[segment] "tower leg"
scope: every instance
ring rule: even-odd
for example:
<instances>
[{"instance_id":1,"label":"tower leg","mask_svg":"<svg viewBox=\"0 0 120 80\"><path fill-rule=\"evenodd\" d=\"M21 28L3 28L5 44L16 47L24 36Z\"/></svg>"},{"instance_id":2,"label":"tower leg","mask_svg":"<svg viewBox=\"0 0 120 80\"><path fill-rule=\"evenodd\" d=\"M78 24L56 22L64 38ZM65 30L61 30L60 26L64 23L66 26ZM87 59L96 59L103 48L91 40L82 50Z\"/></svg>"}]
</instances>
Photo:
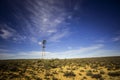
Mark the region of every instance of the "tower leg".
<instances>
[{"instance_id":1,"label":"tower leg","mask_svg":"<svg viewBox=\"0 0 120 80\"><path fill-rule=\"evenodd\" d=\"M45 54L45 50L46 49L42 48L42 60L44 58Z\"/></svg>"}]
</instances>

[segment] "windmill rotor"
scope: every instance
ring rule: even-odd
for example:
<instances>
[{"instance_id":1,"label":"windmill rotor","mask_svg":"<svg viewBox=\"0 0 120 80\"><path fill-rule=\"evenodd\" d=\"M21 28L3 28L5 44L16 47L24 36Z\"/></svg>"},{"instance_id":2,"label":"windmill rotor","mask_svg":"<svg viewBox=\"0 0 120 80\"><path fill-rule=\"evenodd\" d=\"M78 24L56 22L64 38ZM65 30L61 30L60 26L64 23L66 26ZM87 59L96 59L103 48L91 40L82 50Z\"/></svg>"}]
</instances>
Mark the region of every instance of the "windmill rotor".
<instances>
[{"instance_id":1,"label":"windmill rotor","mask_svg":"<svg viewBox=\"0 0 120 80\"><path fill-rule=\"evenodd\" d=\"M43 40L42 43L42 47L45 48L46 40Z\"/></svg>"}]
</instances>

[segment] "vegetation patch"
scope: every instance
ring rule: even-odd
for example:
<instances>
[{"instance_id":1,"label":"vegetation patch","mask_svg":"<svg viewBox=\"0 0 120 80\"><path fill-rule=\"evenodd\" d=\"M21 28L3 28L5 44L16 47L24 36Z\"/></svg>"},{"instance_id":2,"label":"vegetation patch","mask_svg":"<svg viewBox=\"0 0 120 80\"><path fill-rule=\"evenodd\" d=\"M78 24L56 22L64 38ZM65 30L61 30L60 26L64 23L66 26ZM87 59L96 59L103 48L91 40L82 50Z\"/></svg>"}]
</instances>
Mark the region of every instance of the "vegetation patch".
<instances>
[{"instance_id":1,"label":"vegetation patch","mask_svg":"<svg viewBox=\"0 0 120 80\"><path fill-rule=\"evenodd\" d=\"M65 78L69 78L69 80L95 80L93 79L100 80L110 80L108 79L115 80L119 80L120 76L120 57L107 57L103 58L86 58L78 59L80 58L74 59L38 59L16 60L0 60L0 80L68 80Z\"/></svg>"},{"instance_id":2,"label":"vegetation patch","mask_svg":"<svg viewBox=\"0 0 120 80\"><path fill-rule=\"evenodd\" d=\"M120 71L115 71L117 72L108 72L108 75L114 77L120 76Z\"/></svg>"},{"instance_id":3,"label":"vegetation patch","mask_svg":"<svg viewBox=\"0 0 120 80\"><path fill-rule=\"evenodd\" d=\"M69 77L75 77L77 75L72 71L68 72L67 70L64 74L64 76Z\"/></svg>"}]
</instances>

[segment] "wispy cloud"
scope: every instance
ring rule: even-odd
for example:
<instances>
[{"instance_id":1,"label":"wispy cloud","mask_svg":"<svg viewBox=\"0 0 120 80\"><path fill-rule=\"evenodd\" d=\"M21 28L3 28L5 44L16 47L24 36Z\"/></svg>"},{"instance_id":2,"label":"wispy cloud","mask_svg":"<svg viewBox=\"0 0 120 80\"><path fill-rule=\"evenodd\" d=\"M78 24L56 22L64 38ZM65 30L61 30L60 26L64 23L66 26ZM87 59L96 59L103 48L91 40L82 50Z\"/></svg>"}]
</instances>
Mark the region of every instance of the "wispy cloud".
<instances>
[{"instance_id":1,"label":"wispy cloud","mask_svg":"<svg viewBox=\"0 0 120 80\"><path fill-rule=\"evenodd\" d=\"M7 39L12 37L16 31L13 29L8 27L8 25L4 24L0 24L0 37L4 38L2 39Z\"/></svg>"},{"instance_id":2,"label":"wispy cloud","mask_svg":"<svg viewBox=\"0 0 120 80\"><path fill-rule=\"evenodd\" d=\"M36 43L36 41L38 41L42 39L47 39L53 42L59 41L63 38L69 34L70 30L68 26L68 22L66 21L68 18L69 17L71 19L72 14L69 14L66 9L65 5L65 1L61 0L62 1L56 0L25 0L24 3L19 1L9 2L11 3L10 7L11 7L13 11L12 14L13 14L12 16L16 22L17 24L16 23L17 30L19 29L20 31L15 31L20 35L16 35L22 39L15 38L11 39L15 41L20 40L26 39L32 42ZM1 31L5 33L0 36L4 38L9 38L14 35L8 33L12 33L6 30L7 31L3 30ZM9 24L7 27L11 27ZM22 31L22 35L21 33ZM16 34L15 32L14 34Z\"/></svg>"},{"instance_id":3,"label":"wispy cloud","mask_svg":"<svg viewBox=\"0 0 120 80\"><path fill-rule=\"evenodd\" d=\"M102 44L98 44L90 46L77 49L73 50L75 49L71 49L63 52L53 52L55 53L51 52L46 52L46 54L45 58L77 58L92 57L97 57L112 56L120 56L120 51L118 50L107 50L103 49L104 45ZM14 54L7 54L9 53L0 54L0 59L28 59L32 58L30 59L35 58L41 58L41 52L39 51L31 51L27 52L21 52Z\"/></svg>"},{"instance_id":4,"label":"wispy cloud","mask_svg":"<svg viewBox=\"0 0 120 80\"><path fill-rule=\"evenodd\" d=\"M13 35L10 31L3 29L1 29L0 32L1 32L0 36L4 39L8 39L9 38Z\"/></svg>"},{"instance_id":5,"label":"wispy cloud","mask_svg":"<svg viewBox=\"0 0 120 80\"><path fill-rule=\"evenodd\" d=\"M4 39L9 40L18 41L16 42L22 41L26 39L26 36L23 35L23 36L19 34L16 30L10 27L9 25L5 24L0 24L0 37Z\"/></svg>"},{"instance_id":6,"label":"wispy cloud","mask_svg":"<svg viewBox=\"0 0 120 80\"><path fill-rule=\"evenodd\" d=\"M13 4L14 9L15 12L13 13L15 18L16 18L16 20L20 21L20 19L23 23L21 24L24 24L24 27L22 26L20 26L24 28L23 29L22 32L30 35L26 37L29 38L30 41L36 42L40 38L50 39L50 41L55 41L59 40L67 35L68 32L69 34L69 27L66 27L67 23L65 20L67 19L68 14L65 9L65 3L64 5L63 1L55 0L33 0L35 1L30 0L26 0L24 4L23 3L19 3L17 4L21 4L24 8L22 12L21 13L21 9L20 6ZM24 11L25 11L27 15L28 13L28 15L25 16ZM34 36L34 41L33 39ZM17 13L18 12L20 13ZM28 31L25 31L26 30ZM36 41L35 40L36 38Z\"/></svg>"},{"instance_id":7,"label":"wispy cloud","mask_svg":"<svg viewBox=\"0 0 120 80\"><path fill-rule=\"evenodd\" d=\"M10 52L10 50L4 49L0 49L0 52Z\"/></svg>"},{"instance_id":8,"label":"wispy cloud","mask_svg":"<svg viewBox=\"0 0 120 80\"><path fill-rule=\"evenodd\" d=\"M120 41L120 36L118 36L111 39L116 42L116 41Z\"/></svg>"},{"instance_id":9,"label":"wispy cloud","mask_svg":"<svg viewBox=\"0 0 120 80\"><path fill-rule=\"evenodd\" d=\"M38 35L39 33L41 37L46 37L50 38L50 41L54 41L58 40L63 37L67 35L65 34L69 31L67 30L68 31L64 30L64 29L68 28L64 26L66 25L65 21L67 13L66 12L64 7L63 9L63 4L59 3L61 2L55 1L36 1L32 3L29 0L27 7L26 5L27 10L31 12L33 14L30 17L30 18L36 29L37 31L38 29ZM60 6L55 5L57 4ZM60 32L63 31L65 32Z\"/></svg>"},{"instance_id":10,"label":"wispy cloud","mask_svg":"<svg viewBox=\"0 0 120 80\"><path fill-rule=\"evenodd\" d=\"M69 32L68 30L64 30L55 34L48 39L51 41L58 41L65 36L67 36Z\"/></svg>"},{"instance_id":11,"label":"wispy cloud","mask_svg":"<svg viewBox=\"0 0 120 80\"><path fill-rule=\"evenodd\" d=\"M106 41L102 39L100 39L95 41L98 43L104 43Z\"/></svg>"},{"instance_id":12,"label":"wispy cloud","mask_svg":"<svg viewBox=\"0 0 120 80\"><path fill-rule=\"evenodd\" d=\"M70 46L66 47L71 50L73 48Z\"/></svg>"}]
</instances>

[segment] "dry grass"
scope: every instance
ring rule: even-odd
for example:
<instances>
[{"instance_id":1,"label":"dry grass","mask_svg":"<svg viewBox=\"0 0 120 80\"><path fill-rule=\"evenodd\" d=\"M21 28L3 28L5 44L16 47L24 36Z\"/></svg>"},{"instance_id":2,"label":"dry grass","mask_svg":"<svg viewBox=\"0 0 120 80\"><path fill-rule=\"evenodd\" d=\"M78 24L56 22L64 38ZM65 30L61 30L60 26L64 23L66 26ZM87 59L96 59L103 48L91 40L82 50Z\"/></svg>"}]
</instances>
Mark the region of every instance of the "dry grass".
<instances>
[{"instance_id":1,"label":"dry grass","mask_svg":"<svg viewBox=\"0 0 120 80\"><path fill-rule=\"evenodd\" d=\"M120 57L106 57L102 58L92 58L74 59L43 59L39 59L21 60L1 60L0 63L0 80L119 80L120 78Z\"/></svg>"}]
</instances>

